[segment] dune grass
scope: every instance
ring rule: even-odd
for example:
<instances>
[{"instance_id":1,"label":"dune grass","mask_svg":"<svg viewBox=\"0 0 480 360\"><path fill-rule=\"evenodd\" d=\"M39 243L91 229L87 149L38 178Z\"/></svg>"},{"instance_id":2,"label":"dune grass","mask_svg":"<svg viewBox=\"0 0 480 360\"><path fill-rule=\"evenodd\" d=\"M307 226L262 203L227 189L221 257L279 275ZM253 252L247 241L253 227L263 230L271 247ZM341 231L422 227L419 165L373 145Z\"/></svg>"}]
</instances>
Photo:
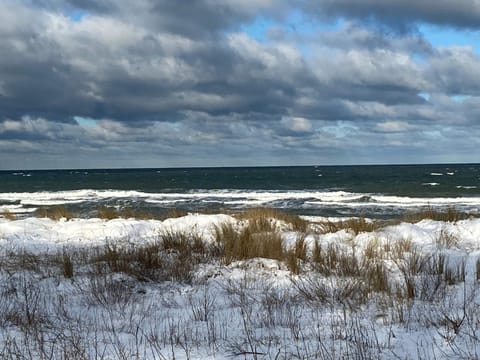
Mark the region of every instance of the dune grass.
<instances>
[{"instance_id":1,"label":"dune grass","mask_svg":"<svg viewBox=\"0 0 480 360\"><path fill-rule=\"evenodd\" d=\"M358 217L345 220L337 221L329 221L315 222L315 231L320 234L333 233L343 230L351 232L355 235L357 235L363 232L370 232L378 230L387 225L384 221L373 220L367 219L363 217Z\"/></svg>"},{"instance_id":2,"label":"dune grass","mask_svg":"<svg viewBox=\"0 0 480 360\"><path fill-rule=\"evenodd\" d=\"M57 221L63 219L70 220L77 216L70 210L63 206L52 206L50 207L43 207L36 210L35 214L37 217L44 218L49 218Z\"/></svg>"},{"instance_id":3,"label":"dune grass","mask_svg":"<svg viewBox=\"0 0 480 360\"><path fill-rule=\"evenodd\" d=\"M454 223L458 221L468 219L472 217L472 215L461 211L454 207L449 207L445 209L436 209L430 206L427 206L422 210L418 212L412 213L405 216L403 220L406 222L415 223L427 219Z\"/></svg>"},{"instance_id":4,"label":"dune grass","mask_svg":"<svg viewBox=\"0 0 480 360\"><path fill-rule=\"evenodd\" d=\"M252 208L236 214L234 214L236 218L253 222L265 224L271 223L273 219L274 220L282 221L290 226L292 230L305 232L308 226L308 222L299 216L295 214L285 212L277 209L269 208Z\"/></svg>"},{"instance_id":5,"label":"dune grass","mask_svg":"<svg viewBox=\"0 0 480 360\"><path fill-rule=\"evenodd\" d=\"M64 248L55 253L44 254L21 251L0 253L0 273L5 281L0 290L0 324L6 339L0 350L0 358L10 359L59 358L63 359L112 358L158 359L216 357L289 359L386 358L393 353L394 347L412 328L417 332L427 329L424 336L433 336L444 352L452 344L451 358L474 358L475 352L458 341L463 337L475 343L480 332L478 303L468 293L467 259L450 259L446 250L455 250L461 243L456 234L445 230L432 239L432 253L416 245L415 239L390 237L381 232L384 223L361 218L339 222L312 224L275 211L255 209L248 213L239 214L216 227L214 238L200 235L193 229L165 229L149 240L123 239L92 248ZM478 287L480 276L480 259L476 259L471 271L475 272L469 285ZM278 264L279 271L255 267L259 264ZM347 232L329 236L324 233L341 231ZM429 350L420 343L419 351ZM420 354L418 358L437 358Z\"/></svg>"},{"instance_id":6,"label":"dune grass","mask_svg":"<svg viewBox=\"0 0 480 360\"><path fill-rule=\"evenodd\" d=\"M16 220L16 215L7 210L2 212L1 211L0 216L1 216L5 219L11 221Z\"/></svg>"}]
</instances>

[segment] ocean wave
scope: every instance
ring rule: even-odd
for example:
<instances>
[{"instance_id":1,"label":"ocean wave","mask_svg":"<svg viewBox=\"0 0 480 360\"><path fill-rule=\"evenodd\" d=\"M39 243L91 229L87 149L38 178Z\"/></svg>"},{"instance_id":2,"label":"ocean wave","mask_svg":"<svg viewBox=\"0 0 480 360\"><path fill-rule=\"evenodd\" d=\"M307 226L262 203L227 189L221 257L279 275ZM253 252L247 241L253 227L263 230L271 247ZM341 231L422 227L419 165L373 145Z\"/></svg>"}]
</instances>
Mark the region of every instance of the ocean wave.
<instances>
[{"instance_id":1,"label":"ocean wave","mask_svg":"<svg viewBox=\"0 0 480 360\"><path fill-rule=\"evenodd\" d=\"M16 212L34 206L76 205L84 203L90 207L99 204L117 204L121 206L126 203L150 204L149 206L165 207L184 206L207 206L214 204L219 204L236 208L265 206L298 209L317 209L337 207L342 208L408 208L430 206L456 206L476 208L480 205L480 197L421 197L393 196L377 194L356 193L343 191L294 191L242 190L193 190L187 193L176 192L172 193L150 193L133 190L129 191L117 190L85 190L49 192L19 193L0 193L0 205L3 201L6 206L15 206ZM463 186L460 188L475 188L473 187ZM433 186L434 182L427 185Z\"/></svg>"},{"instance_id":2,"label":"ocean wave","mask_svg":"<svg viewBox=\"0 0 480 360\"><path fill-rule=\"evenodd\" d=\"M26 208L21 205L0 205L0 213L6 213L4 212L11 213L25 213L34 212L38 209L36 208Z\"/></svg>"}]
</instances>

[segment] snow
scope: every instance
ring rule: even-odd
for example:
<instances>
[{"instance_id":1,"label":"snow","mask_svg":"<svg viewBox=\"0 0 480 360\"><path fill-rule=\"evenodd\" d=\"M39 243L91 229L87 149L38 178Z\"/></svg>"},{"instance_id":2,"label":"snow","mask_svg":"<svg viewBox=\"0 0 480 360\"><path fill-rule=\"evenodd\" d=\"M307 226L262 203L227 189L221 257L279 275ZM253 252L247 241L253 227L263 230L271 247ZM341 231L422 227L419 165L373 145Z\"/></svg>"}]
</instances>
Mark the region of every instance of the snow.
<instances>
[{"instance_id":1,"label":"snow","mask_svg":"<svg viewBox=\"0 0 480 360\"><path fill-rule=\"evenodd\" d=\"M40 334L50 350L67 358L81 357L78 351L85 351L83 358L96 359L136 358L143 359L237 359L342 358L420 359L425 358L476 358L480 353L480 327L478 323L480 296L475 276L477 260L480 256L480 219L466 219L454 223L429 220L388 226L374 232L354 234L347 229L334 233L306 235L305 242L310 250L317 241L324 250L332 243L359 254L373 241L384 245L409 240L420 254L444 254L450 267L454 267L465 261L466 280L447 286L441 296L432 295L431 301L424 298L393 300L381 294L373 294L363 303L337 301L351 284L350 278L340 279L335 276L323 277L307 269L301 274L292 274L284 263L277 260L258 258L227 263L216 261L201 263L196 266L191 281L141 281L125 273L100 273L94 276L75 268L78 274L70 279L40 263L36 270L26 269L15 271L0 261L0 344L0 357L8 359L19 353L30 351L33 359L43 356L33 333ZM40 257L62 253L66 249L70 250L100 247L110 244L146 244L156 241L163 232L174 231L198 236L207 243L214 244L216 227L227 222L240 229L245 224L228 215L189 214L183 217L164 220L104 219L76 219L55 221L48 218L0 219L0 245L2 258L8 265L11 254L29 253ZM327 288L333 301L324 303L302 297L299 289L314 284ZM403 283L397 260L384 256L391 283ZM280 226L285 247L289 249L294 247L299 234L286 226ZM441 241L445 233L451 236L451 246L445 246ZM69 348L72 352L63 352L54 346ZM38 306L32 310L26 307L29 303ZM321 218L304 218L313 221Z\"/></svg>"}]
</instances>

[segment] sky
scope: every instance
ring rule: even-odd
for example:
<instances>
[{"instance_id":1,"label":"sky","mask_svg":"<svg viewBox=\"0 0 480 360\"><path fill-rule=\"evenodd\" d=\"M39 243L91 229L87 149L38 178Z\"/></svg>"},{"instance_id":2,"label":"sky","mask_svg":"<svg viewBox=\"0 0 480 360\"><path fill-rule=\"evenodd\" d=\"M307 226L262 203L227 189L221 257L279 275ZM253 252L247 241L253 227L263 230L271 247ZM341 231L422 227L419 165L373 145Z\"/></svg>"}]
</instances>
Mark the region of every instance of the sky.
<instances>
[{"instance_id":1,"label":"sky","mask_svg":"<svg viewBox=\"0 0 480 360\"><path fill-rule=\"evenodd\" d=\"M480 158L480 0L136 0L0 0L0 169L108 168L129 167L247 166L436 163L478 162Z\"/></svg>"}]
</instances>

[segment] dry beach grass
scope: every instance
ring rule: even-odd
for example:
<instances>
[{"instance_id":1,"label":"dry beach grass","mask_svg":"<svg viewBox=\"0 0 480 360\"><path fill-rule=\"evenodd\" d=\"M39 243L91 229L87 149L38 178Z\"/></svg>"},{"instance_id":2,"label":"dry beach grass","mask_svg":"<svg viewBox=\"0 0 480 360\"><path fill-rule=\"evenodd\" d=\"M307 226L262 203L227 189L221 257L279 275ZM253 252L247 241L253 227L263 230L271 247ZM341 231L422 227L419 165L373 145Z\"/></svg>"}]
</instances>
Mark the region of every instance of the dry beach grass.
<instances>
[{"instance_id":1,"label":"dry beach grass","mask_svg":"<svg viewBox=\"0 0 480 360\"><path fill-rule=\"evenodd\" d=\"M478 284L480 279L480 257L461 250L462 239L457 230L463 217L453 212L434 214L429 211L427 218L442 221L427 247L412 236L394 236L395 224L361 218L342 221L309 222L297 216L270 209L253 209L212 225L208 233L197 232L192 227L169 227L157 232L153 238L141 242L134 238L110 239L101 246L63 246L56 250L34 251L19 247L3 247L0 257L0 335L2 342L0 353L2 359L189 359L197 358L308 359L327 359L436 358L443 356L459 358L476 358L480 333ZM56 219L69 217L70 213L57 209L46 211L43 215ZM413 331L422 332L422 340L416 343L407 335ZM183 219L179 217L167 222L182 224ZM119 217L116 211L114 216L103 216L104 221ZM406 350L401 341L409 342Z\"/></svg>"}]
</instances>

